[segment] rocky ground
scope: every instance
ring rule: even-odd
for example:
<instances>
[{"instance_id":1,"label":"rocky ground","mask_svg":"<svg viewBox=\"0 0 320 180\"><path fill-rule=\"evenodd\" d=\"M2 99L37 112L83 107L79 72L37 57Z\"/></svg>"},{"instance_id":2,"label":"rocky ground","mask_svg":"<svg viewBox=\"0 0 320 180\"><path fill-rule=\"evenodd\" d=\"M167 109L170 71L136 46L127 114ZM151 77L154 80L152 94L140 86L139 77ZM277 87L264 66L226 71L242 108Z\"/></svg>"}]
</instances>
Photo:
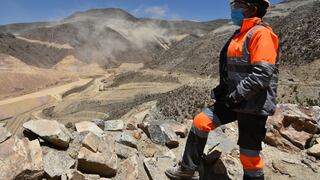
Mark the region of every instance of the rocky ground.
<instances>
[{"instance_id":1,"label":"rocky ground","mask_svg":"<svg viewBox=\"0 0 320 180\"><path fill-rule=\"evenodd\" d=\"M1 166L0 179L112 179L167 179L163 173L166 168L178 163L183 150L186 137L192 121L187 119L180 123L174 119L164 116L158 109L155 102L149 102L136 107L120 118L115 120L105 117L106 120L98 119L62 124L57 121L41 119L27 121L23 124L24 132L22 137L13 136L1 124L0 131ZM264 146L263 154L266 164L265 170L267 179L318 179L320 175L320 133L320 107L303 108L292 104L280 104L276 114L268 119L268 132ZM239 151L236 144L237 134L237 126L235 122L216 130L210 134L206 148L201 173L205 179L242 179L242 168L239 159Z\"/></svg>"}]
</instances>

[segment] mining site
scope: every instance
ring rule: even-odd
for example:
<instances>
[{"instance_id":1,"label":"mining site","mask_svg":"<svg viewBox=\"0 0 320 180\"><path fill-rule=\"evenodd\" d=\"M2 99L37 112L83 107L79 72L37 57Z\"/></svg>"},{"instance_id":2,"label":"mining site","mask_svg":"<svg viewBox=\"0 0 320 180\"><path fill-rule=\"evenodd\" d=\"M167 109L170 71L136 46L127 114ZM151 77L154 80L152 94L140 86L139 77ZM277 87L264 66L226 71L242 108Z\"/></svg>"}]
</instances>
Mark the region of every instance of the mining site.
<instances>
[{"instance_id":1,"label":"mining site","mask_svg":"<svg viewBox=\"0 0 320 180\"><path fill-rule=\"evenodd\" d=\"M221 49L237 28L229 19L220 19L203 22L139 18L121 9L113 8L106 8L77 12L59 21L0 25L0 180L24 179L101 180L105 179L124 180L168 180L164 173L167 168L179 163L194 116L207 106L215 102L210 97L211 90L219 84L219 56ZM267 120L267 134L264 140L262 155L265 160L265 179L276 180L294 179L299 180L320 180L320 4L319 0L285 0L277 4L273 5L264 19L279 36L281 59L276 113ZM204 154L203 171L203 179L242 179L243 171L239 158L238 135L238 123L231 123L210 133Z\"/></svg>"}]
</instances>

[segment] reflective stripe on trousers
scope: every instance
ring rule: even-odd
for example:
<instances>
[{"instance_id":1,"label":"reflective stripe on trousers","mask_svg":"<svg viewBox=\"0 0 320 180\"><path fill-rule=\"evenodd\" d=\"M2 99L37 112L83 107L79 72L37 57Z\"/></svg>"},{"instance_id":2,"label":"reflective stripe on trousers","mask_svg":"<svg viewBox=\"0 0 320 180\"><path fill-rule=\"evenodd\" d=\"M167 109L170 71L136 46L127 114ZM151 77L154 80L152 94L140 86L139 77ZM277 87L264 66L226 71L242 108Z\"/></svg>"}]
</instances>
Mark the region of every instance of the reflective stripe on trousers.
<instances>
[{"instance_id":1,"label":"reflective stripe on trousers","mask_svg":"<svg viewBox=\"0 0 320 180\"><path fill-rule=\"evenodd\" d=\"M202 111L202 112L195 116L191 129L192 132L196 135L202 138L207 138L209 133L209 132L213 130L221 125L221 123L218 117L213 113L211 109L207 108Z\"/></svg>"},{"instance_id":2,"label":"reflective stripe on trousers","mask_svg":"<svg viewBox=\"0 0 320 180\"><path fill-rule=\"evenodd\" d=\"M263 169L264 163L261 157L260 156L260 151L244 149L245 148L240 148L240 160L243 166L244 172L247 176L252 177L260 177L264 174Z\"/></svg>"}]
</instances>

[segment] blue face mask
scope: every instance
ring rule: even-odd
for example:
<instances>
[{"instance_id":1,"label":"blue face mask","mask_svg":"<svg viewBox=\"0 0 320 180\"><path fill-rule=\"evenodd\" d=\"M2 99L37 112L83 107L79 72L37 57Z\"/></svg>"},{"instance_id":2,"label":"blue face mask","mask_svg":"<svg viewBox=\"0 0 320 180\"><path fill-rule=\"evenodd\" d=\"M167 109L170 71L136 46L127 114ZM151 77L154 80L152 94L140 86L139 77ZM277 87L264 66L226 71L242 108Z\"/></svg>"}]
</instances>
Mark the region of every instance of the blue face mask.
<instances>
[{"instance_id":1,"label":"blue face mask","mask_svg":"<svg viewBox=\"0 0 320 180\"><path fill-rule=\"evenodd\" d=\"M235 25L242 26L243 19L245 18L244 15L244 10L240 8L239 9L235 9L231 10L231 16L232 20Z\"/></svg>"}]
</instances>

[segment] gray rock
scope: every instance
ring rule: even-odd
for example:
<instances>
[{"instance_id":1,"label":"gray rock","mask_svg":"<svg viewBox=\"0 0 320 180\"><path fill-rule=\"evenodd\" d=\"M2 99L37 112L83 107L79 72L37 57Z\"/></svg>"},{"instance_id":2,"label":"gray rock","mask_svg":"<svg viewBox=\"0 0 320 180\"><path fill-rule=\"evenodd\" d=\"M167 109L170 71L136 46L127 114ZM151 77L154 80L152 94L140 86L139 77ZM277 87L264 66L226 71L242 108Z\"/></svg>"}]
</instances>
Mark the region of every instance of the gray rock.
<instances>
[{"instance_id":1,"label":"gray rock","mask_svg":"<svg viewBox=\"0 0 320 180\"><path fill-rule=\"evenodd\" d=\"M175 131L173 130L175 129L178 133L179 134L178 130L174 128L175 126L171 126L170 123L166 123L165 121L145 121L140 124L137 126L141 129L146 133L153 143L162 145L166 145L170 148L174 148L178 146L179 145L178 138Z\"/></svg>"},{"instance_id":2,"label":"gray rock","mask_svg":"<svg viewBox=\"0 0 320 180\"><path fill-rule=\"evenodd\" d=\"M164 173L165 169L169 167L171 167L171 165L166 163L168 162L163 163L164 161L163 159L161 162L162 163L161 165L160 166L157 158L147 158L145 159L144 160L144 166L148 175L149 179L152 180L157 180L159 179L164 180L168 179ZM167 165L163 165L164 164L166 164ZM163 166L164 166L166 167L164 168Z\"/></svg>"},{"instance_id":3,"label":"gray rock","mask_svg":"<svg viewBox=\"0 0 320 180\"><path fill-rule=\"evenodd\" d=\"M0 179L6 180L13 179L24 179L28 180L34 179L38 179L42 177L44 173L43 160L41 148L38 140L30 141L26 138L20 139L13 137L0 144Z\"/></svg>"},{"instance_id":4,"label":"gray rock","mask_svg":"<svg viewBox=\"0 0 320 180\"><path fill-rule=\"evenodd\" d=\"M115 151L117 155L121 158L128 158L130 157L138 154L138 151L134 148L132 148L128 146L122 144L116 143L115 146Z\"/></svg>"},{"instance_id":5,"label":"gray rock","mask_svg":"<svg viewBox=\"0 0 320 180\"><path fill-rule=\"evenodd\" d=\"M0 126L0 143L4 142L6 140L10 137L11 137L11 133L8 131L7 130L5 127Z\"/></svg>"},{"instance_id":6,"label":"gray rock","mask_svg":"<svg viewBox=\"0 0 320 180\"><path fill-rule=\"evenodd\" d=\"M123 134L122 132L118 138L117 136L116 142L120 143L121 144L126 145L133 148L137 148L137 141L132 135L127 132L123 132Z\"/></svg>"},{"instance_id":7,"label":"gray rock","mask_svg":"<svg viewBox=\"0 0 320 180\"><path fill-rule=\"evenodd\" d=\"M94 174L84 174L79 171L72 169L70 169L66 174L62 176L61 180L111 180L107 178L102 178L98 175Z\"/></svg>"},{"instance_id":8,"label":"gray rock","mask_svg":"<svg viewBox=\"0 0 320 180\"><path fill-rule=\"evenodd\" d=\"M167 129L171 129L173 131L182 138L186 137L188 133L188 130L186 126L173 120L169 120L165 121L162 125L163 127Z\"/></svg>"},{"instance_id":9,"label":"gray rock","mask_svg":"<svg viewBox=\"0 0 320 180\"><path fill-rule=\"evenodd\" d=\"M83 132L88 131L93 133L99 136L102 136L103 132L104 131L95 124L95 123L87 121L82 121L84 122L80 122L75 124L77 132Z\"/></svg>"},{"instance_id":10,"label":"gray rock","mask_svg":"<svg viewBox=\"0 0 320 180\"><path fill-rule=\"evenodd\" d=\"M175 148L179 146L179 143L178 138L176 134L171 128L170 126L160 126L162 131L164 132L165 138L166 143L165 141L165 143L167 147L171 148Z\"/></svg>"},{"instance_id":11,"label":"gray rock","mask_svg":"<svg viewBox=\"0 0 320 180\"><path fill-rule=\"evenodd\" d=\"M97 152L94 152L89 149L85 147L81 147L77 158L78 160L78 169L83 172L91 174L89 173L97 174L103 177L112 177L116 175L118 164L117 156L115 152L115 141L112 136L108 135L107 135L100 138L99 144Z\"/></svg>"},{"instance_id":12,"label":"gray rock","mask_svg":"<svg viewBox=\"0 0 320 180\"><path fill-rule=\"evenodd\" d=\"M92 122L96 124L99 128L104 129L105 125L105 120L99 119L93 119Z\"/></svg>"},{"instance_id":13,"label":"gray rock","mask_svg":"<svg viewBox=\"0 0 320 180\"><path fill-rule=\"evenodd\" d=\"M124 126L124 124L122 120L121 119L119 120L111 120L105 121L105 123L104 130L107 131L119 131L123 130Z\"/></svg>"},{"instance_id":14,"label":"gray rock","mask_svg":"<svg viewBox=\"0 0 320 180\"><path fill-rule=\"evenodd\" d=\"M47 174L52 178L56 178L61 176L64 174L71 168L75 165L75 160L70 157L67 152L63 151L59 151L51 149L48 149L46 153L44 153L43 162L44 160L44 169Z\"/></svg>"},{"instance_id":15,"label":"gray rock","mask_svg":"<svg viewBox=\"0 0 320 180\"><path fill-rule=\"evenodd\" d=\"M68 148L70 142L72 137L71 133L66 129L64 125L61 124L54 120L46 120L42 119L44 120L32 120L25 123L23 125L24 128L36 134L45 140L60 148Z\"/></svg>"}]
</instances>

